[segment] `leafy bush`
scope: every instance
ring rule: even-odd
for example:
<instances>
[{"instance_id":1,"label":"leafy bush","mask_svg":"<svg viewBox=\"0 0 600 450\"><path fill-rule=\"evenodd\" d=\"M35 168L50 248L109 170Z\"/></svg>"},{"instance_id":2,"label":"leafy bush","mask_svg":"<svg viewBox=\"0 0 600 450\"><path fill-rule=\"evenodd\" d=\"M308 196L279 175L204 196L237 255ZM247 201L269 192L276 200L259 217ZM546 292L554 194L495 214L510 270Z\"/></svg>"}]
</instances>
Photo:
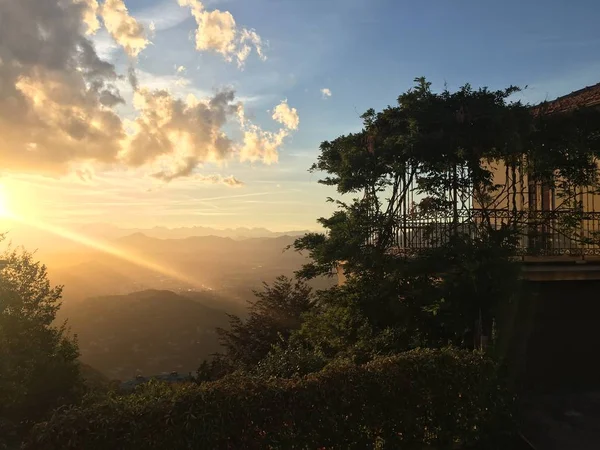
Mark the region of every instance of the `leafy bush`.
<instances>
[{"instance_id":1,"label":"leafy bush","mask_svg":"<svg viewBox=\"0 0 600 450\"><path fill-rule=\"evenodd\" d=\"M511 400L500 385L495 364L481 354L445 349L441 350L417 350L391 357L382 357L364 365L337 364L303 378L283 379L243 376L229 376L215 382L177 386L151 384L128 396L108 397L92 406L63 408L49 420L36 426L24 448L40 450L61 449L187 449L191 448L242 449L388 448L417 449L427 448L446 449L458 447L507 448L501 439L511 432Z\"/></svg>"},{"instance_id":2,"label":"leafy bush","mask_svg":"<svg viewBox=\"0 0 600 450\"><path fill-rule=\"evenodd\" d=\"M253 372L260 377L265 378L290 378L303 376L312 373L317 372L325 367L328 362L327 358L322 354L318 352L301 346L292 344L286 347L278 346L274 346L267 356L259 362Z\"/></svg>"}]
</instances>

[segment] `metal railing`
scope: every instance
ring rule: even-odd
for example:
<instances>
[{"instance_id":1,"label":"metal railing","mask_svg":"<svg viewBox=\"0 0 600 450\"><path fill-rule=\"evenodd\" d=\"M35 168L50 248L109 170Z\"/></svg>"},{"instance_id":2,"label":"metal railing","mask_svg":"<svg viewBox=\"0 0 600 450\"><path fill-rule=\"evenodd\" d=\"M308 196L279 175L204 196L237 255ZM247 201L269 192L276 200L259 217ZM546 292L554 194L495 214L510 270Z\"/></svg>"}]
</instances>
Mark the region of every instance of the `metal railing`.
<instances>
[{"instance_id":1,"label":"metal railing","mask_svg":"<svg viewBox=\"0 0 600 450\"><path fill-rule=\"evenodd\" d=\"M520 256L600 256L600 212L585 212L569 210L551 211L539 211L499 209L483 209L471 208L455 211L451 214L432 214L419 217L403 218L396 226L394 238L394 246L399 253L412 253L427 249L438 247L449 241L452 236L463 235L474 239L481 237L490 230L499 230L506 226L513 230L512 236L516 241L516 252Z\"/></svg>"}]
</instances>

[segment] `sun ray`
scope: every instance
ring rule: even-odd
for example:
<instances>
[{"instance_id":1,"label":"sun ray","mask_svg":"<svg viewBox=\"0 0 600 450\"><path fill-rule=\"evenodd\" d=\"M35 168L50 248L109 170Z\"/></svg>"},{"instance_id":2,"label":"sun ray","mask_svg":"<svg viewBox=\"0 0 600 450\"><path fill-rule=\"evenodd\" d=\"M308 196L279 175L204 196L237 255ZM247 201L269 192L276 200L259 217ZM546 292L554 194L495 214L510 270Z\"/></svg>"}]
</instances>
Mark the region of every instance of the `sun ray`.
<instances>
[{"instance_id":1,"label":"sun ray","mask_svg":"<svg viewBox=\"0 0 600 450\"><path fill-rule=\"evenodd\" d=\"M205 285L192 278L152 260L146 256L135 255L108 243L97 240L65 228L35 220L9 213L8 215L15 221L55 235L104 253L118 258L125 261L185 283L196 288L205 288Z\"/></svg>"}]
</instances>

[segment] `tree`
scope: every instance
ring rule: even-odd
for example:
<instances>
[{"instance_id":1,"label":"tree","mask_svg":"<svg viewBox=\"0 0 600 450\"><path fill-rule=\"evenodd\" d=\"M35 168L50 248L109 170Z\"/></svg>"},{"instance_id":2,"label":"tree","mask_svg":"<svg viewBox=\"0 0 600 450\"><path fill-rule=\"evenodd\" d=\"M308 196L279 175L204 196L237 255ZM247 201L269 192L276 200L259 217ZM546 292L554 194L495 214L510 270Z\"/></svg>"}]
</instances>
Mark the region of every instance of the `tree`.
<instances>
[{"instance_id":1,"label":"tree","mask_svg":"<svg viewBox=\"0 0 600 450\"><path fill-rule=\"evenodd\" d=\"M286 342L292 332L301 326L303 315L313 308L313 296L311 288L301 281L294 281L284 276L280 276L271 285L264 283L263 291L253 291L257 299L249 302L249 313L246 321L235 315L230 315L230 325L229 329L218 328L217 331L225 351L223 355L217 355L212 362L204 362L198 373L205 379L217 378L227 372L239 368L252 368L268 354L274 345Z\"/></svg>"},{"instance_id":2,"label":"tree","mask_svg":"<svg viewBox=\"0 0 600 450\"><path fill-rule=\"evenodd\" d=\"M517 289L519 271L513 261L520 239L532 229L552 227L569 238L590 244L590 236L579 235L576 229L585 215L574 193L598 187L598 113L576 112L566 117L551 116L509 99L519 88L511 87L503 90L473 89L467 84L454 93L447 90L435 94L426 79L418 78L414 88L399 96L397 104L377 113L371 109L363 115L363 130L321 143L319 158L310 170L327 173L320 183L334 187L345 199L336 201L337 209L331 217L318 219L326 233L310 233L294 242L295 250L307 251L312 260L297 275L308 279L329 273L342 262L350 286L344 289L376 334L390 328L409 345L457 345L472 347L478 335L490 335L500 305L509 302ZM523 174L532 182L560 184L564 201L556 204L558 210L533 218L530 210L516 210L516 185L499 184L494 177L495 165L504 164L507 178ZM339 304L326 301L319 302L326 314L339 314ZM500 208L507 211L501 216L495 215ZM561 211L560 220L551 217Z\"/></svg>"},{"instance_id":3,"label":"tree","mask_svg":"<svg viewBox=\"0 0 600 450\"><path fill-rule=\"evenodd\" d=\"M7 262L6 268L0 270L0 383L0 422L17 424L38 420L55 407L75 399L80 391L82 381L79 373L78 350L76 341L68 336L65 324L59 326L53 325L60 305L62 286L52 287L48 279L46 267L33 259L33 253L8 248L0 257Z\"/></svg>"}]
</instances>

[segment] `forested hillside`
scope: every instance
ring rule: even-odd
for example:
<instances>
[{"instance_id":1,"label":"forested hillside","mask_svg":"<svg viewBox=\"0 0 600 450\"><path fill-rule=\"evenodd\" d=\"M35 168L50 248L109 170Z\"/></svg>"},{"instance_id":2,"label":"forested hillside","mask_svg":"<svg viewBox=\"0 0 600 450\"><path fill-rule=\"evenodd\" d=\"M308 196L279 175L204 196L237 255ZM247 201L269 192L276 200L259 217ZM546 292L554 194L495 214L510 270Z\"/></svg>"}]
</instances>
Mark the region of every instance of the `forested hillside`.
<instances>
[{"instance_id":1,"label":"forested hillside","mask_svg":"<svg viewBox=\"0 0 600 450\"><path fill-rule=\"evenodd\" d=\"M169 291L149 290L130 294L89 298L78 302L67 302L60 311L59 319L67 319L72 332L77 334L82 361L88 364L112 379L129 379L137 374L150 375L173 371L186 372L195 371L204 358L219 350L215 327L227 325L227 317L224 311L203 305L199 300L206 299L215 303L215 295L208 293L204 295L197 293L194 300Z\"/></svg>"}]
</instances>

